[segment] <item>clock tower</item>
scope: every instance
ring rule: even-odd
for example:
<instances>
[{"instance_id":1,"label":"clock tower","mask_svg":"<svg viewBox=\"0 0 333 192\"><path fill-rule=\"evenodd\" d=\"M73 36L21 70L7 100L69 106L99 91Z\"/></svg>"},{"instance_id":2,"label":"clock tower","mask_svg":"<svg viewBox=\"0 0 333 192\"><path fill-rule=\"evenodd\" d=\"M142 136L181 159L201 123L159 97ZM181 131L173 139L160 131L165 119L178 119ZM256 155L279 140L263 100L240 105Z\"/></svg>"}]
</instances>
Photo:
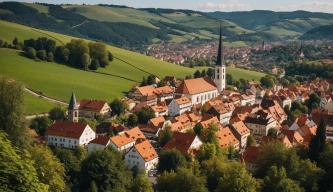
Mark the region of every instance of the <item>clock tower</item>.
<instances>
[{"instance_id":1,"label":"clock tower","mask_svg":"<svg viewBox=\"0 0 333 192\"><path fill-rule=\"evenodd\" d=\"M225 90L226 84L226 68L224 58L223 49L222 32L222 26L221 28L220 26L219 48L218 46L217 58L215 66L215 72L214 81L217 87L219 93L224 90Z\"/></svg>"}]
</instances>

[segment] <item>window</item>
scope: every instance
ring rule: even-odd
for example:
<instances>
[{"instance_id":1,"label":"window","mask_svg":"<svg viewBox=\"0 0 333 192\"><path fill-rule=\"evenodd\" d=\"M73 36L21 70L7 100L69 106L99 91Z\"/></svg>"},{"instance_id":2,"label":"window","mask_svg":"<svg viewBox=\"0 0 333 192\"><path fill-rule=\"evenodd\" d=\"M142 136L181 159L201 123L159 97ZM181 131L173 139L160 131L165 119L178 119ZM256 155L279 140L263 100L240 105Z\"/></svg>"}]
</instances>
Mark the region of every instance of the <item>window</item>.
<instances>
[{"instance_id":1,"label":"window","mask_svg":"<svg viewBox=\"0 0 333 192\"><path fill-rule=\"evenodd\" d=\"M219 75L217 75L217 79L219 79Z\"/></svg>"}]
</instances>

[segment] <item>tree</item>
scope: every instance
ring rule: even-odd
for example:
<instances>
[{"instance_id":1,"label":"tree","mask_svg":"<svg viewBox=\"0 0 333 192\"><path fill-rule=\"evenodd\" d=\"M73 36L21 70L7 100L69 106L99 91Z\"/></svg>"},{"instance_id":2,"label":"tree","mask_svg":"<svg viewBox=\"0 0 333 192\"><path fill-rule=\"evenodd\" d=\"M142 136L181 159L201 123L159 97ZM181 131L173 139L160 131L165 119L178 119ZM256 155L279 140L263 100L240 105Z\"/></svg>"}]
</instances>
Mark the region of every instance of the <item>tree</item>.
<instances>
[{"instance_id":1,"label":"tree","mask_svg":"<svg viewBox=\"0 0 333 192\"><path fill-rule=\"evenodd\" d=\"M44 50L38 50L36 54L36 57L41 60L46 60L47 56L46 51Z\"/></svg>"},{"instance_id":2,"label":"tree","mask_svg":"<svg viewBox=\"0 0 333 192\"><path fill-rule=\"evenodd\" d=\"M91 65L88 67L92 70L97 70L100 66L100 64L98 60L96 59L92 59L91 61Z\"/></svg>"},{"instance_id":3,"label":"tree","mask_svg":"<svg viewBox=\"0 0 333 192\"><path fill-rule=\"evenodd\" d=\"M193 129L196 134L197 135L201 135L203 128L201 124L199 123L195 125Z\"/></svg>"},{"instance_id":4,"label":"tree","mask_svg":"<svg viewBox=\"0 0 333 192\"><path fill-rule=\"evenodd\" d=\"M138 119L138 123L142 124L146 124L149 120L155 117L155 115L154 111L150 108L143 108L138 112L137 113Z\"/></svg>"},{"instance_id":5,"label":"tree","mask_svg":"<svg viewBox=\"0 0 333 192\"><path fill-rule=\"evenodd\" d=\"M118 115L119 117L119 115L124 114L128 107L128 105L123 101L122 101L117 98L113 100L110 105L112 110L112 114L114 115Z\"/></svg>"},{"instance_id":6,"label":"tree","mask_svg":"<svg viewBox=\"0 0 333 192\"><path fill-rule=\"evenodd\" d=\"M200 75L202 77L206 77L206 71L204 70L203 69Z\"/></svg>"},{"instance_id":7,"label":"tree","mask_svg":"<svg viewBox=\"0 0 333 192\"><path fill-rule=\"evenodd\" d=\"M250 192L255 192L257 191L257 187L258 185L255 178L254 178L249 174L244 166L238 162L230 162L232 163L227 163L224 167L223 174L219 179L217 187L215 191L218 192L222 192L226 191L235 192L245 191Z\"/></svg>"},{"instance_id":8,"label":"tree","mask_svg":"<svg viewBox=\"0 0 333 192\"><path fill-rule=\"evenodd\" d=\"M114 57L113 56L112 52L108 52L108 59L111 63L112 62Z\"/></svg>"},{"instance_id":9,"label":"tree","mask_svg":"<svg viewBox=\"0 0 333 192\"><path fill-rule=\"evenodd\" d=\"M36 59L36 52L34 48L30 47L28 47L25 52L25 54L28 58L32 59Z\"/></svg>"},{"instance_id":10,"label":"tree","mask_svg":"<svg viewBox=\"0 0 333 192\"><path fill-rule=\"evenodd\" d=\"M318 108L320 104L321 98L315 93L311 93L308 100L305 101L307 102L305 102L309 110L312 111L312 109Z\"/></svg>"},{"instance_id":11,"label":"tree","mask_svg":"<svg viewBox=\"0 0 333 192\"><path fill-rule=\"evenodd\" d=\"M166 150L161 152L159 158L158 170L161 172L174 170L185 165L186 161L185 157L181 154L181 152L175 149L171 149L173 150Z\"/></svg>"},{"instance_id":12,"label":"tree","mask_svg":"<svg viewBox=\"0 0 333 192\"><path fill-rule=\"evenodd\" d=\"M127 120L127 125L130 127L135 127L138 123L138 118L136 114L130 114Z\"/></svg>"},{"instance_id":13,"label":"tree","mask_svg":"<svg viewBox=\"0 0 333 192\"><path fill-rule=\"evenodd\" d=\"M152 184L151 184L146 175L144 172L141 172L134 178L131 191L134 192L153 192Z\"/></svg>"},{"instance_id":14,"label":"tree","mask_svg":"<svg viewBox=\"0 0 333 192\"><path fill-rule=\"evenodd\" d=\"M55 52L55 61L59 62L57 63L62 63L67 64L69 60L70 50L64 46L57 46Z\"/></svg>"},{"instance_id":15,"label":"tree","mask_svg":"<svg viewBox=\"0 0 333 192\"><path fill-rule=\"evenodd\" d=\"M309 146L309 155L310 159L315 161L318 162L319 155L324 151L326 144L326 124L324 120L322 118L317 129L316 134L312 139Z\"/></svg>"},{"instance_id":16,"label":"tree","mask_svg":"<svg viewBox=\"0 0 333 192\"><path fill-rule=\"evenodd\" d=\"M168 142L171 140L173 133L171 129L171 127L167 126L169 127L165 127L165 129L160 132L159 137L159 143L161 147L162 145L162 147Z\"/></svg>"},{"instance_id":17,"label":"tree","mask_svg":"<svg viewBox=\"0 0 333 192\"><path fill-rule=\"evenodd\" d=\"M45 136L44 135L45 133L47 129L47 127L48 129L51 123L49 118L44 116L40 117L37 117L32 120L30 126L31 128L35 129L38 134L39 135Z\"/></svg>"},{"instance_id":18,"label":"tree","mask_svg":"<svg viewBox=\"0 0 333 192\"><path fill-rule=\"evenodd\" d=\"M274 128L272 128L268 130L267 136L271 137L275 137L273 138L277 137L278 133L276 129Z\"/></svg>"},{"instance_id":19,"label":"tree","mask_svg":"<svg viewBox=\"0 0 333 192\"><path fill-rule=\"evenodd\" d=\"M106 48L106 45L103 43L99 42L93 43L95 42L90 42L89 45L90 57L94 59L98 60L101 67L106 67L108 65L109 57L109 53Z\"/></svg>"},{"instance_id":20,"label":"tree","mask_svg":"<svg viewBox=\"0 0 333 192\"><path fill-rule=\"evenodd\" d=\"M216 145L215 145L211 143L206 143L202 145L196 156L200 163L201 162L207 160L213 159L217 154Z\"/></svg>"},{"instance_id":21,"label":"tree","mask_svg":"<svg viewBox=\"0 0 333 192\"><path fill-rule=\"evenodd\" d=\"M322 191L332 191L333 189L333 181L332 183L333 177L333 146L332 144L328 144L328 145L325 149L320 155L319 160L319 165L324 171L325 169L325 174L322 180L320 187Z\"/></svg>"},{"instance_id":22,"label":"tree","mask_svg":"<svg viewBox=\"0 0 333 192\"><path fill-rule=\"evenodd\" d=\"M249 135L247 138L247 146L256 146L256 141L253 136L254 135Z\"/></svg>"},{"instance_id":23,"label":"tree","mask_svg":"<svg viewBox=\"0 0 333 192\"><path fill-rule=\"evenodd\" d=\"M153 75L149 75L147 79L147 85L152 85L156 83L155 80L155 76Z\"/></svg>"},{"instance_id":24,"label":"tree","mask_svg":"<svg viewBox=\"0 0 333 192\"><path fill-rule=\"evenodd\" d=\"M66 113L64 109L60 107L55 107L51 109L48 114L49 114L49 118L52 120L61 120L65 119L66 115Z\"/></svg>"},{"instance_id":25,"label":"tree","mask_svg":"<svg viewBox=\"0 0 333 192\"><path fill-rule=\"evenodd\" d=\"M60 163L59 159L54 156L52 152L48 147L41 145L35 145L29 149L30 153L32 154L32 158L34 161L39 180L43 183L47 185L49 185L49 190L52 191L57 191L61 192L65 190L65 186L64 177L65 173L63 164L61 163Z\"/></svg>"},{"instance_id":26,"label":"tree","mask_svg":"<svg viewBox=\"0 0 333 192\"><path fill-rule=\"evenodd\" d=\"M121 154L117 152L110 148L105 149L107 150L96 151L92 152L82 163L81 171L80 176L81 180L80 185L82 190L87 189L92 181L94 181L98 187L98 191L127 191L131 186L131 173L126 168Z\"/></svg>"},{"instance_id":27,"label":"tree","mask_svg":"<svg viewBox=\"0 0 333 192\"><path fill-rule=\"evenodd\" d=\"M272 76L267 75L265 76L260 79L261 85L263 85L263 86L268 88L272 88L275 84L274 80Z\"/></svg>"},{"instance_id":28,"label":"tree","mask_svg":"<svg viewBox=\"0 0 333 192\"><path fill-rule=\"evenodd\" d=\"M207 72L207 76L211 78L213 78L214 74L214 69L212 68L208 68Z\"/></svg>"},{"instance_id":29,"label":"tree","mask_svg":"<svg viewBox=\"0 0 333 192\"><path fill-rule=\"evenodd\" d=\"M82 62L82 58L85 53L89 54L89 48L87 42L83 41L85 40L76 39L72 39L71 42L67 43L66 46L68 48L69 52L69 57L68 61L71 66L76 67L83 69L85 67Z\"/></svg>"},{"instance_id":30,"label":"tree","mask_svg":"<svg viewBox=\"0 0 333 192\"><path fill-rule=\"evenodd\" d=\"M90 189L89 192L98 192L98 188L95 182L93 180L90 185Z\"/></svg>"},{"instance_id":31,"label":"tree","mask_svg":"<svg viewBox=\"0 0 333 192\"><path fill-rule=\"evenodd\" d=\"M23 150L18 150L18 148L15 148L7 138L5 133L0 130L0 175L0 191L16 192L16 191L20 192L31 191L48 192L48 186L40 182L38 178L36 170L34 167L34 162L30 159L30 155L27 151Z\"/></svg>"},{"instance_id":32,"label":"tree","mask_svg":"<svg viewBox=\"0 0 333 192\"><path fill-rule=\"evenodd\" d=\"M84 53L82 56L82 61L81 59L82 65L84 70L88 70L91 63L91 61L90 57L88 53Z\"/></svg>"},{"instance_id":33,"label":"tree","mask_svg":"<svg viewBox=\"0 0 333 192\"><path fill-rule=\"evenodd\" d=\"M25 148L29 145L29 138L27 135L26 129L24 125L23 116L23 107L24 103L23 90L22 85L14 80L2 77L0 77L0 130L5 131L8 137L12 142L15 145L20 147Z\"/></svg>"},{"instance_id":34,"label":"tree","mask_svg":"<svg viewBox=\"0 0 333 192\"><path fill-rule=\"evenodd\" d=\"M208 128L203 129L201 132L201 133L200 137L203 142L214 143L217 141L216 137L216 133L218 130L218 126L215 124L210 124L208 127Z\"/></svg>"},{"instance_id":35,"label":"tree","mask_svg":"<svg viewBox=\"0 0 333 192\"><path fill-rule=\"evenodd\" d=\"M296 182L292 180L287 177L286 171L284 167L279 168L276 166L272 166L268 171L267 175L264 179L263 187L262 191L265 192L302 192L303 190Z\"/></svg>"},{"instance_id":36,"label":"tree","mask_svg":"<svg viewBox=\"0 0 333 192\"><path fill-rule=\"evenodd\" d=\"M204 179L193 174L193 171L189 169L182 168L177 170L177 172L164 172L158 179L157 185L157 189L158 191L169 192L207 192L207 188L206 190L205 185Z\"/></svg>"},{"instance_id":37,"label":"tree","mask_svg":"<svg viewBox=\"0 0 333 192\"><path fill-rule=\"evenodd\" d=\"M49 62L53 62L54 60L54 56L52 52L48 52L47 57L47 61Z\"/></svg>"},{"instance_id":38,"label":"tree","mask_svg":"<svg viewBox=\"0 0 333 192\"><path fill-rule=\"evenodd\" d=\"M144 86L148 85L147 82L147 80L145 76L142 78L142 80L140 86Z\"/></svg>"},{"instance_id":39,"label":"tree","mask_svg":"<svg viewBox=\"0 0 333 192\"><path fill-rule=\"evenodd\" d=\"M18 38L16 37L15 37L12 42L12 43L14 46L19 44Z\"/></svg>"},{"instance_id":40,"label":"tree","mask_svg":"<svg viewBox=\"0 0 333 192\"><path fill-rule=\"evenodd\" d=\"M201 75L200 71L198 69L196 72L195 70L194 77L195 78L199 78Z\"/></svg>"}]
</instances>

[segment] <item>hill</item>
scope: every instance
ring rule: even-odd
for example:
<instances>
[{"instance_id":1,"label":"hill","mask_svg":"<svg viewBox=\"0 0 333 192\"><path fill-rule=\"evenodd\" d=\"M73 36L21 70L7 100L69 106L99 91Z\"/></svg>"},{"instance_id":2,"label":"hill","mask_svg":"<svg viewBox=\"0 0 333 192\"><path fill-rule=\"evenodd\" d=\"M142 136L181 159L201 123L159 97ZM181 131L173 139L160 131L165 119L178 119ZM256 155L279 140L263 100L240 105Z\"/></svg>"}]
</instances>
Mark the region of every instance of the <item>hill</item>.
<instances>
[{"instance_id":1,"label":"hill","mask_svg":"<svg viewBox=\"0 0 333 192\"><path fill-rule=\"evenodd\" d=\"M301 38L302 39L326 39L333 40L333 25L324 25L326 26L321 26L313 29L305 33Z\"/></svg>"},{"instance_id":2,"label":"hill","mask_svg":"<svg viewBox=\"0 0 333 192\"><path fill-rule=\"evenodd\" d=\"M183 77L194 73L195 69L188 68L154 59L150 57L133 52L111 46L106 46L114 54L114 61L110 63L108 67L99 69L97 72L90 72L81 70L64 65L47 62L38 62L21 56L19 51L8 49L0 49L0 75L12 77L22 82L27 86L46 95L66 102L72 91L76 93L79 99L86 98L90 98L103 99L109 101L117 97L121 97L135 84L139 83L143 77L152 73L161 78L167 75L173 75L177 77ZM0 20L0 39L10 42L15 36L21 41L28 38L46 37L55 39L60 44L70 41L73 37L36 29L21 25ZM264 74L237 68L228 68L228 73L233 75L235 79L242 77L248 79L260 79ZM40 110L40 112L45 112L45 110Z\"/></svg>"}]
</instances>

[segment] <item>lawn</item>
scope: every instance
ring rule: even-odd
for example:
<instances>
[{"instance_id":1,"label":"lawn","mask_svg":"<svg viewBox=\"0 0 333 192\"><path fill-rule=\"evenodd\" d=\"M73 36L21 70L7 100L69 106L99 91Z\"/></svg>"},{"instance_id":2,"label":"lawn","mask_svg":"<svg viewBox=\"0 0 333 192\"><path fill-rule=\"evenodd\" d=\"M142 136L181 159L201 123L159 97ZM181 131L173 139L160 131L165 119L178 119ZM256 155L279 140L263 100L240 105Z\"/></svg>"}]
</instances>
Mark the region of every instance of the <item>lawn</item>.
<instances>
[{"instance_id":1,"label":"lawn","mask_svg":"<svg viewBox=\"0 0 333 192\"><path fill-rule=\"evenodd\" d=\"M27 93L24 93L24 114L27 115L31 115L45 113L49 112L50 110L51 109L60 105L53 103L41 98L33 96Z\"/></svg>"}]
</instances>

